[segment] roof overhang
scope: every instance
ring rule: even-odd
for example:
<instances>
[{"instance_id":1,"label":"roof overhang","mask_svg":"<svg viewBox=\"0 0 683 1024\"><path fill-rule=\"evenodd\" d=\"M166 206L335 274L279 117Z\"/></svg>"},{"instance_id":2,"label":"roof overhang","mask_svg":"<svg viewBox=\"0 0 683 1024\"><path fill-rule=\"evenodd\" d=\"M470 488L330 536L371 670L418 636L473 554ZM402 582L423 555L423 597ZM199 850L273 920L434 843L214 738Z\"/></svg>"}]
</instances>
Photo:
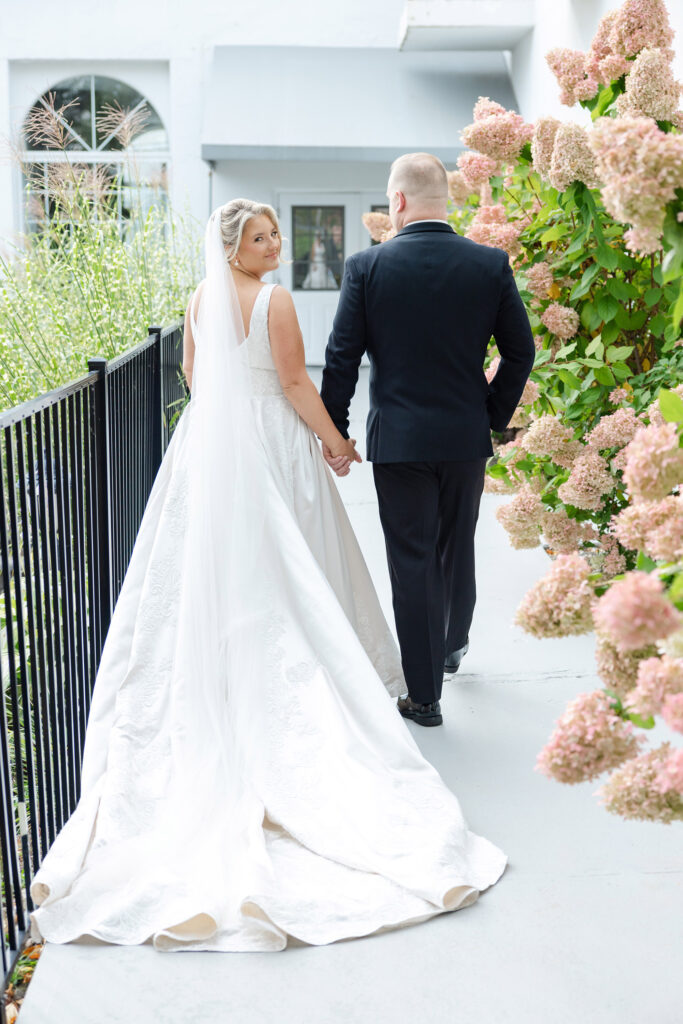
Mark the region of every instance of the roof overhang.
<instances>
[{"instance_id":1,"label":"roof overhang","mask_svg":"<svg viewBox=\"0 0 683 1024\"><path fill-rule=\"evenodd\" d=\"M406 0L399 31L399 48L405 51L490 50L503 51L513 49L521 38L533 29L535 24L535 0Z\"/></svg>"}]
</instances>

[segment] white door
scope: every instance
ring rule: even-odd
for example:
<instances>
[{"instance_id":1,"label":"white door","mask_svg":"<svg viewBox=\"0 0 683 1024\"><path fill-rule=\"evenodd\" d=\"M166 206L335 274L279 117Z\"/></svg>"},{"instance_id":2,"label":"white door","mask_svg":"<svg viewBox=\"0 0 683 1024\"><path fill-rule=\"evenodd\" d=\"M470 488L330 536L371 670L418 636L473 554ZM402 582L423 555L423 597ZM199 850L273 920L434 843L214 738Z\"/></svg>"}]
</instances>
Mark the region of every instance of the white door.
<instances>
[{"instance_id":1,"label":"white door","mask_svg":"<svg viewBox=\"0 0 683 1024\"><path fill-rule=\"evenodd\" d=\"M278 211L285 239L284 254L292 262L280 264L276 279L292 293L303 335L307 362L311 365L323 365L326 346L337 306L345 258L372 243L361 219L362 214L377 206L385 207L386 197L380 192L299 192L281 191L278 197Z\"/></svg>"}]
</instances>

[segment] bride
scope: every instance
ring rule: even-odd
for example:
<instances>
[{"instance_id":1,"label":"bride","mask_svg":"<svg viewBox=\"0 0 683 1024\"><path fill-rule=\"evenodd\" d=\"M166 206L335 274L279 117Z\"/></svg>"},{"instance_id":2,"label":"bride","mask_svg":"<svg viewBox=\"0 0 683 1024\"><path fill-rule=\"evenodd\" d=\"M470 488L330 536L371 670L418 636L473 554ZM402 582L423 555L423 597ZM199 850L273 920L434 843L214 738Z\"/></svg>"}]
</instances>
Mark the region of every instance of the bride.
<instances>
[{"instance_id":1,"label":"bride","mask_svg":"<svg viewBox=\"0 0 683 1024\"><path fill-rule=\"evenodd\" d=\"M340 473L358 456L334 427L305 368L302 340L290 294L260 279L278 265L281 237L275 212L268 206L238 198L214 211L206 229L206 275L188 308L184 366L192 391L154 483L103 651L88 721L80 801L45 858L31 886L33 938L63 943L88 934L110 943L137 944L151 939L158 950L283 950L289 938L315 945L412 923L472 904L505 870L505 853L467 829L457 800L420 752L391 698L405 688L398 653L316 435L331 449Z\"/></svg>"}]
</instances>

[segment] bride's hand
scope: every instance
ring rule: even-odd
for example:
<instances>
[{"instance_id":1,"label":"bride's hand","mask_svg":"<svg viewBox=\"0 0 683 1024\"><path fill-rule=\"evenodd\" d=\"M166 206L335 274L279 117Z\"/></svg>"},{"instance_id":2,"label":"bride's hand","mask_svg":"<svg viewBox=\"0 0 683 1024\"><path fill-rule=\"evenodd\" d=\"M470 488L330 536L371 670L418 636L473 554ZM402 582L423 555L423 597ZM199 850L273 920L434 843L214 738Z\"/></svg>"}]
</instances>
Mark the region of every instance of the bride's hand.
<instances>
[{"instance_id":1,"label":"bride's hand","mask_svg":"<svg viewBox=\"0 0 683 1024\"><path fill-rule=\"evenodd\" d=\"M324 458L332 470L339 476L346 476L350 471L350 466L351 462L363 462L360 456L355 450L355 439L341 439L339 443L332 449L323 442L322 449Z\"/></svg>"}]
</instances>

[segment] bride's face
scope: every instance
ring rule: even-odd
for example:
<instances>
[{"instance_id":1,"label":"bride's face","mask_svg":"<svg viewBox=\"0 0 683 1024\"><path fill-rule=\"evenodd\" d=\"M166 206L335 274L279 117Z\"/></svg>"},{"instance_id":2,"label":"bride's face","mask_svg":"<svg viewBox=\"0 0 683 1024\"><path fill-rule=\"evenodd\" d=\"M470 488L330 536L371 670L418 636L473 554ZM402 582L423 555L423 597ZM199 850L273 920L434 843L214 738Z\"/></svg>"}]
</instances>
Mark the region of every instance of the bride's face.
<instances>
[{"instance_id":1,"label":"bride's face","mask_svg":"<svg viewBox=\"0 0 683 1024\"><path fill-rule=\"evenodd\" d=\"M278 230L267 215L257 215L249 220L245 226L240 247L237 255L240 265L247 271L260 277L278 266L281 246L281 240Z\"/></svg>"}]
</instances>

